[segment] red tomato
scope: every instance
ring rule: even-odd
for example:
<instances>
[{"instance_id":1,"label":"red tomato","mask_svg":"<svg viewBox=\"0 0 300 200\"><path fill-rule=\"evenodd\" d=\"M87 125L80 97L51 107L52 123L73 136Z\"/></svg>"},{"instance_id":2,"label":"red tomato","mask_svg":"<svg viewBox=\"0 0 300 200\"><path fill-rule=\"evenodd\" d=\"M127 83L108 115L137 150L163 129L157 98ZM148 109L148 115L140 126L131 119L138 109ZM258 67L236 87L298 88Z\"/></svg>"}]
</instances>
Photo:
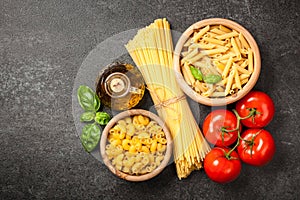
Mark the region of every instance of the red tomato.
<instances>
[{"instance_id":1,"label":"red tomato","mask_svg":"<svg viewBox=\"0 0 300 200\"><path fill-rule=\"evenodd\" d=\"M231 111L223 109L219 109L221 110L215 110L210 113L206 118L204 121L203 126L203 131L204 135L208 141L216 146L224 147L225 146L229 146L234 143L237 139L238 135L238 131L228 132L222 132L222 129L230 130L234 130L237 126L237 118ZM241 131L241 127L240 125L240 129ZM223 134L223 139L222 137Z\"/></svg>"},{"instance_id":2,"label":"red tomato","mask_svg":"<svg viewBox=\"0 0 300 200\"><path fill-rule=\"evenodd\" d=\"M237 153L234 150L229 157L228 159L226 156L226 152L227 154L230 150L230 149L218 147L215 147L207 154L204 160L204 169L208 177L212 180L219 183L227 183L232 181L236 179L239 175L241 171L241 163Z\"/></svg>"},{"instance_id":3,"label":"red tomato","mask_svg":"<svg viewBox=\"0 0 300 200\"><path fill-rule=\"evenodd\" d=\"M275 143L273 138L271 134L267 131L263 129L249 129L244 132L241 136L244 140L240 140L240 144L237 148L238 153L241 160L246 163L255 166L261 166L265 165L271 161L275 153Z\"/></svg>"},{"instance_id":4,"label":"red tomato","mask_svg":"<svg viewBox=\"0 0 300 200\"><path fill-rule=\"evenodd\" d=\"M249 118L241 120L242 124L250 128L261 128L267 125L272 119L274 115L275 110L273 101L272 100L266 93L258 91L252 91L249 93L239 101L238 101L236 105L236 109L241 118L248 116L251 111L255 113L254 114L253 116Z\"/></svg>"}]
</instances>

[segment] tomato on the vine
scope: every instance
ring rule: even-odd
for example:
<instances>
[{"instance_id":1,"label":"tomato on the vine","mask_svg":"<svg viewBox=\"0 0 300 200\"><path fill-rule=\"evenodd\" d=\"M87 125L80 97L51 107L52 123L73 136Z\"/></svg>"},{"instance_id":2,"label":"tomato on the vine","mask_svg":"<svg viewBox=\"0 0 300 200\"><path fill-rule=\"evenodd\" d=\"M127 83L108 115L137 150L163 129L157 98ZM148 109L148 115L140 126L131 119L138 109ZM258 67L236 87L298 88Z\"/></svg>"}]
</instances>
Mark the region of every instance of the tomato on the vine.
<instances>
[{"instance_id":1,"label":"tomato on the vine","mask_svg":"<svg viewBox=\"0 0 300 200\"><path fill-rule=\"evenodd\" d=\"M249 129L244 132L241 134L242 139L239 144L237 148L238 153L241 160L246 163L255 166L261 166L265 165L271 161L275 153L275 143L273 138L271 134L267 131L263 129Z\"/></svg>"},{"instance_id":2,"label":"tomato on the vine","mask_svg":"<svg viewBox=\"0 0 300 200\"><path fill-rule=\"evenodd\" d=\"M207 154L204 160L204 169L208 177L212 180L219 183L227 183L232 181L236 179L239 175L241 171L241 163L238 154L234 151L231 152L230 155L227 155L230 150L230 149L218 147L215 147Z\"/></svg>"},{"instance_id":3,"label":"tomato on the vine","mask_svg":"<svg viewBox=\"0 0 300 200\"><path fill-rule=\"evenodd\" d=\"M275 109L274 104L272 100L266 93L259 91L251 91L236 104L236 109L238 113L241 118L246 118L246 119L241 120L242 124L250 128L261 128L269 124L272 119L274 115ZM247 118L246 117L251 113L253 113L251 117Z\"/></svg>"},{"instance_id":4,"label":"tomato on the vine","mask_svg":"<svg viewBox=\"0 0 300 200\"><path fill-rule=\"evenodd\" d=\"M238 131L231 131L237 128L237 122L238 124L237 118L234 113L228 110L222 109L218 109L220 110L215 110L210 113L205 119L203 125L203 132L205 137L210 143L220 147L229 146L234 143L237 139L238 135ZM240 129L241 131L241 127L240 125Z\"/></svg>"}]
</instances>

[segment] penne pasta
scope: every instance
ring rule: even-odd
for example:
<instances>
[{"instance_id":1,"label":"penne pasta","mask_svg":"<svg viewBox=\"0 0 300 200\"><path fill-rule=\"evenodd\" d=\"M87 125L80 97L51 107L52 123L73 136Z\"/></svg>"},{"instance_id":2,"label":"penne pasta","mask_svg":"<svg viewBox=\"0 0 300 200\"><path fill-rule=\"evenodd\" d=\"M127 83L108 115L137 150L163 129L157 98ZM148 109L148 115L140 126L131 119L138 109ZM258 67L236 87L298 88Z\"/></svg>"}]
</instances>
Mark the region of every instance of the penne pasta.
<instances>
[{"instance_id":1,"label":"penne pasta","mask_svg":"<svg viewBox=\"0 0 300 200\"><path fill-rule=\"evenodd\" d=\"M225 65L222 63L218 61L213 61L214 65L216 66L218 71L222 74L223 70L225 69Z\"/></svg>"},{"instance_id":2,"label":"penne pasta","mask_svg":"<svg viewBox=\"0 0 300 200\"><path fill-rule=\"evenodd\" d=\"M217 45L211 44L207 44L195 43L191 45L190 48L194 48L207 49L212 49Z\"/></svg>"},{"instance_id":3,"label":"penne pasta","mask_svg":"<svg viewBox=\"0 0 300 200\"><path fill-rule=\"evenodd\" d=\"M230 57L226 64L225 68L224 69L222 75L223 78L226 78L232 65L232 59L234 58Z\"/></svg>"},{"instance_id":4,"label":"penne pasta","mask_svg":"<svg viewBox=\"0 0 300 200\"><path fill-rule=\"evenodd\" d=\"M242 44L245 49L249 49L250 47L248 43L242 34L240 32L239 36L239 40L240 40Z\"/></svg>"},{"instance_id":5,"label":"penne pasta","mask_svg":"<svg viewBox=\"0 0 300 200\"><path fill-rule=\"evenodd\" d=\"M242 45L239 39L237 38L239 37L236 37L234 38L236 43L238 47L240 52L241 52L242 48Z\"/></svg>"},{"instance_id":6,"label":"penne pasta","mask_svg":"<svg viewBox=\"0 0 300 200\"><path fill-rule=\"evenodd\" d=\"M183 65L186 60L187 62L187 59L191 58L198 54L199 53L199 49L197 48L195 49L188 54L184 57L182 58L181 62Z\"/></svg>"},{"instance_id":7,"label":"penne pasta","mask_svg":"<svg viewBox=\"0 0 300 200\"><path fill-rule=\"evenodd\" d=\"M232 36L231 41L231 43L233 47L233 49L236 55L236 57L240 59L241 57L241 55L238 47L234 38Z\"/></svg>"},{"instance_id":8,"label":"penne pasta","mask_svg":"<svg viewBox=\"0 0 300 200\"><path fill-rule=\"evenodd\" d=\"M221 35L222 35L227 33L217 28L212 28L210 31L213 33Z\"/></svg>"},{"instance_id":9,"label":"penne pasta","mask_svg":"<svg viewBox=\"0 0 300 200\"><path fill-rule=\"evenodd\" d=\"M225 42L220 40L207 37L204 37L203 40L207 42L209 42L215 44L224 45L225 43Z\"/></svg>"},{"instance_id":10,"label":"penne pasta","mask_svg":"<svg viewBox=\"0 0 300 200\"><path fill-rule=\"evenodd\" d=\"M222 92L216 92L218 91L214 92L211 94L211 97L224 97L225 96L225 92L224 91Z\"/></svg>"},{"instance_id":11,"label":"penne pasta","mask_svg":"<svg viewBox=\"0 0 300 200\"><path fill-rule=\"evenodd\" d=\"M219 29L223 31L224 32L229 33L232 31L230 29L222 25L219 25Z\"/></svg>"},{"instance_id":12,"label":"penne pasta","mask_svg":"<svg viewBox=\"0 0 300 200\"><path fill-rule=\"evenodd\" d=\"M239 76L240 80L242 80L250 77L250 75L248 74L242 74Z\"/></svg>"},{"instance_id":13,"label":"penne pasta","mask_svg":"<svg viewBox=\"0 0 300 200\"><path fill-rule=\"evenodd\" d=\"M182 69L185 71L186 75L185 76L189 82L190 84L188 85L193 85L193 84L195 81L195 79L191 72L191 71L187 63L185 63Z\"/></svg>"},{"instance_id":14,"label":"penne pasta","mask_svg":"<svg viewBox=\"0 0 300 200\"><path fill-rule=\"evenodd\" d=\"M233 32L223 34L223 35L216 36L214 37L220 40L224 40L223 39L235 37L239 35L236 31L231 31Z\"/></svg>"},{"instance_id":15,"label":"penne pasta","mask_svg":"<svg viewBox=\"0 0 300 200\"><path fill-rule=\"evenodd\" d=\"M243 85L248 82L249 79L243 79L245 80L241 80L241 85ZM235 83L232 85L232 89L236 89L237 87L237 85Z\"/></svg>"},{"instance_id":16,"label":"penne pasta","mask_svg":"<svg viewBox=\"0 0 300 200\"><path fill-rule=\"evenodd\" d=\"M235 76L234 77L235 83L238 89L242 89L239 75L236 67L234 65L233 71L234 69Z\"/></svg>"},{"instance_id":17,"label":"penne pasta","mask_svg":"<svg viewBox=\"0 0 300 200\"><path fill-rule=\"evenodd\" d=\"M239 66L237 66L237 70L242 73L245 74L249 74L249 75L252 73L247 70Z\"/></svg>"},{"instance_id":18,"label":"penne pasta","mask_svg":"<svg viewBox=\"0 0 300 200\"><path fill-rule=\"evenodd\" d=\"M209 25L207 26L202 29L195 35L194 36L192 39L193 42L194 40L194 42L198 40L208 31L209 31L210 27Z\"/></svg>"},{"instance_id":19,"label":"penne pasta","mask_svg":"<svg viewBox=\"0 0 300 200\"><path fill-rule=\"evenodd\" d=\"M235 72L236 71L232 70L229 75L226 85L225 92L225 96L227 96L228 95L230 91L232 86L235 73Z\"/></svg>"},{"instance_id":20,"label":"penne pasta","mask_svg":"<svg viewBox=\"0 0 300 200\"><path fill-rule=\"evenodd\" d=\"M248 52L248 68L249 72L251 72L252 74L253 70L253 53L251 49L249 47Z\"/></svg>"},{"instance_id":21,"label":"penne pasta","mask_svg":"<svg viewBox=\"0 0 300 200\"><path fill-rule=\"evenodd\" d=\"M200 53L191 58L190 58L186 60L190 63L194 63L199 60L205 56L206 50L204 53ZM206 51L210 51L212 50L208 50Z\"/></svg>"},{"instance_id":22,"label":"penne pasta","mask_svg":"<svg viewBox=\"0 0 300 200\"><path fill-rule=\"evenodd\" d=\"M222 48L218 48L218 49L205 50L205 52L204 50L205 54L209 55L223 53L227 51L227 50L223 48L222 50Z\"/></svg>"},{"instance_id":23,"label":"penne pasta","mask_svg":"<svg viewBox=\"0 0 300 200\"><path fill-rule=\"evenodd\" d=\"M206 26L193 34L193 36L188 39L184 46L181 56L182 56L181 63L183 76L187 83L189 85L198 93L204 96L217 98L233 94L242 89L243 85L247 83L254 69L253 52L245 38L242 34L237 31L221 25L213 25L211 26ZM220 75L222 80L217 83L209 84L205 83L204 79L201 81L195 79L188 66L192 65L200 71L204 77L208 75Z\"/></svg>"},{"instance_id":24,"label":"penne pasta","mask_svg":"<svg viewBox=\"0 0 300 200\"><path fill-rule=\"evenodd\" d=\"M191 38L189 38L185 43L183 46L184 47L189 47L191 44Z\"/></svg>"}]
</instances>

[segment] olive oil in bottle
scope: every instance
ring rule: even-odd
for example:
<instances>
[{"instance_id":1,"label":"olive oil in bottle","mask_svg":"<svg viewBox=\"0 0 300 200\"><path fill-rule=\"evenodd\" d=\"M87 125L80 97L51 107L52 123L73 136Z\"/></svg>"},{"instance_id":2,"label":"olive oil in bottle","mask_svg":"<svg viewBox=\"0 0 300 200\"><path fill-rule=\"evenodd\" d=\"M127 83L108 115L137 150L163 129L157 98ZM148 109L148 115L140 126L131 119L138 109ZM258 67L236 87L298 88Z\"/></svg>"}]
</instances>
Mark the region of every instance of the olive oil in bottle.
<instances>
[{"instance_id":1,"label":"olive oil in bottle","mask_svg":"<svg viewBox=\"0 0 300 200\"><path fill-rule=\"evenodd\" d=\"M137 105L142 98L144 94L145 90L145 84L143 78L141 74L137 68L130 64L124 63L120 63L116 62L118 63L113 63L106 67L100 74L96 83L96 92L100 99L102 104L111 108L114 110L127 110Z\"/></svg>"}]
</instances>

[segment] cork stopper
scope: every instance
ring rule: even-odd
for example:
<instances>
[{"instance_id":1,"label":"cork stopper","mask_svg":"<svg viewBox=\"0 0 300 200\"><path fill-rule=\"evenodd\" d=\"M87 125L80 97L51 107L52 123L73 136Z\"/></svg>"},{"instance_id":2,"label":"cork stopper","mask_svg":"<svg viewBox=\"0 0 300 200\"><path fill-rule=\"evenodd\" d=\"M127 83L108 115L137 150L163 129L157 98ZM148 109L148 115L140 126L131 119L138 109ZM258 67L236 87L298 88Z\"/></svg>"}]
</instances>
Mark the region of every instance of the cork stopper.
<instances>
[{"instance_id":1,"label":"cork stopper","mask_svg":"<svg viewBox=\"0 0 300 200\"><path fill-rule=\"evenodd\" d=\"M111 74L106 78L105 83L105 89L107 94L113 98L119 98L123 97L127 95L130 89L130 80L125 74L117 72Z\"/></svg>"}]
</instances>

